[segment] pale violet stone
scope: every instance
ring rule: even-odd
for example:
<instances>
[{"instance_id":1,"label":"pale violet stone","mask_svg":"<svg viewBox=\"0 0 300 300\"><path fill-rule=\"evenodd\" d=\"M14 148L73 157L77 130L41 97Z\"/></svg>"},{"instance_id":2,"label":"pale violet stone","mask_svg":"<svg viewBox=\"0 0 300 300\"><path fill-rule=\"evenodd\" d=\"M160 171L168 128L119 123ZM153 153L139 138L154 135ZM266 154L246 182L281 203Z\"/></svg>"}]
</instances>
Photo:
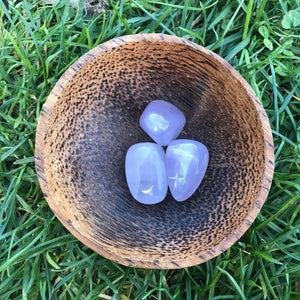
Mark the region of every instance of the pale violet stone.
<instances>
[{"instance_id":1,"label":"pale violet stone","mask_svg":"<svg viewBox=\"0 0 300 300\"><path fill-rule=\"evenodd\" d=\"M206 146L199 142L193 140L179 139L174 141L167 147L166 154L166 167L169 187L173 198L177 201L183 201L189 198L198 188L204 176L207 169L209 158L209 154Z\"/></svg>"},{"instance_id":2,"label":"pale violet stone","mask_svg":"<svg viewBox=\"0 0 300 300\"><path fill-rule=\"evenodd\" d=\"M186 120L184 115L177 107L172 104L162 100L154 100L148 104L140 118L140 125L145 132L158 144L163 146L167 146L171 141L175 140L182 130L185 124Z\"/></svg>"},{"instance_id":3,"label":"pale violet stone","mask_svg":"<svg viewBox=\"0 0 300 300\"><path fill-rule=\"evenodd\" d=\"M168 187L165 164L165 153L162 147L154 143L146 142L148 143L139 143L130 147L127 152L125 162L125 170L128 187L133 197L138 201L144 204L155 204L161 202L166 196Z\"/></svg>"}]
</instances>

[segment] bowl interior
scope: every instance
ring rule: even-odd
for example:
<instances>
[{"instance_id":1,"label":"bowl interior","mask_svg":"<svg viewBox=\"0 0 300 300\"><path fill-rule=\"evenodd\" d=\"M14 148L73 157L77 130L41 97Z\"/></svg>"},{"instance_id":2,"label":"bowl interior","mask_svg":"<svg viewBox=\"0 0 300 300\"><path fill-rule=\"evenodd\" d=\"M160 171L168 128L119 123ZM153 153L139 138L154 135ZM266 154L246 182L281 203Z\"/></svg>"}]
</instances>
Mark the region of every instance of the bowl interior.
<instances>
[{"instance_id":1,"label":"bowl interior","mask_svg":"<svg viewBox=\"0 0 300 300\"><path fill-rule=\"evenodd\" d=\"M63 88L49 118L44 139L44 164L49 190L62 219L67 227L71 227L100 253L126 264L140 266L164 266L164 262L171 262L176 266L185 266L180 263L196 256L201 258L201 253L211 250L238 228L255 204L264 172L265 158L263 129L254 103L241 81L209 53L200 51L187 44L144 40L118 45L96 55L92 53L85 64L70 68L72 76ZM147 206L139 203L132 198L127 187L124 168L126 151L134 143L152 141L139 126L139 117L148 103L156 98L171 102L185 114L187 123L179 138L193 139L206 144L210 154L210 161L206 175L199 188L191 198L181 203L175 202L169 193L164 201L159 204Z\"/></svg>"}]
</instances>

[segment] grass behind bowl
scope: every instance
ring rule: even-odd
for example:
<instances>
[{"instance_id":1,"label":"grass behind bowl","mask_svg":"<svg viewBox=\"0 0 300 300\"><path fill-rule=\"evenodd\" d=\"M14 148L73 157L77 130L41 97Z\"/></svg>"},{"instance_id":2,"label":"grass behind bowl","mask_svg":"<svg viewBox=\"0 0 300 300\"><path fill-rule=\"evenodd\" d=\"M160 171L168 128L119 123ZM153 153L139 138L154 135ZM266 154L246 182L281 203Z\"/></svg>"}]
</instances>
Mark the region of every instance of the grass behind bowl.
<instances>
[{"instance_id":1,"label":"grass behind bowl","mask_svg":"<svg viewBox=\"0 0 300 300\"><path fill-rule=\"evenodd\" d=\"M91 16L86 14L83 1L79 1L77 7L71 7L68 1L60 1L54 6L46 6L43 1L23 1L16 3L9 1L8 7L0 0L0 235L0 299L204 299L300 299L300 220L299 216L300 200L300 63L300 21L299 0L281 1L254 0L158 1L129 0L111 1L105 13ZM262 102L270 120L274 139L276 164L273 184L268 198L255 222L240 240L223 254L203 264L180 270L147 270L124 267L106 259L93 252L77 240L63 227L50 210L40 190L34 167L34 145L36 126L41 108L55 83L67 68L82 55L94 47L114 37L142 32L147 33L158 32L180 36L213 50L232 64L250 84Z\"/></svg>"}]
</instances>

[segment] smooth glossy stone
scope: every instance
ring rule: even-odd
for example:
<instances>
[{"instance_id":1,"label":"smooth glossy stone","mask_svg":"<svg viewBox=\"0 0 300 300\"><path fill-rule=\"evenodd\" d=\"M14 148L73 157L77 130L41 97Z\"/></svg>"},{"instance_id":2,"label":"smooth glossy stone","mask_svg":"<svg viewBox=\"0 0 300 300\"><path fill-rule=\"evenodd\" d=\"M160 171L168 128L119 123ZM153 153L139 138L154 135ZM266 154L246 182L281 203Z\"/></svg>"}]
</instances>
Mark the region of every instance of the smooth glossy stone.
<instances>
[{"instance_id":1,"label":"smooth glossy stone","mask_svg":"<svg viewBox=\"0 0 300 300\"><path fill-rule=\"evenodd\" d=\"M204 176L207 169L209 158L209 154L206 146L199 142L185 139L174 140L167 148L166 153L166 167L169 187L172 195L176 201L183 201L189 198L198 188Z\"/></svg>"},{"instance_id":2,"label":"smooth glossy stone","mask_svg":"<svg viewBox=\"0 0 300 300\"><path fill-rule=\"evenodd\" d=\"M171 141L175 140L182 130L185 124L186 120L184 115L177 107L172 104L162 100L154 100L146 107L140 118L140 125L145 132L158 144L164 146L168 145Z\"/></svg>"},{"instance_id":3,"label":"smooth glossy stone","mask_svg":"<svg viewBox=\"0 0 300 300\"><path fill-rule=\"evenodd\" d=\"M138 201L145 204L155 204L161 202L166 196L168 187L165 164L165 153L162 147L154 143L138 143L129 148L126 155L125 166L125 170L128 187L133 197Z\"/></svg>"}]
</instances>

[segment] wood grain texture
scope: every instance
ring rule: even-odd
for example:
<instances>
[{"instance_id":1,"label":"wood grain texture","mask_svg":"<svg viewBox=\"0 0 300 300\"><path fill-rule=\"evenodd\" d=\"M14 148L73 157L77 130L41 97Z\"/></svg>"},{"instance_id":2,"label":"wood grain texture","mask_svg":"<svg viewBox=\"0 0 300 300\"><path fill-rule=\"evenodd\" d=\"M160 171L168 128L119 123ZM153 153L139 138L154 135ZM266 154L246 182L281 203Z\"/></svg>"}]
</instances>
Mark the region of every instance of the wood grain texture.
<instances>
[{"instance_id":1,"label":"wood grain texture","mask_svg":"<svg viewBox=\"0 0 300 300\"><path fill-rule=\"evenodd\" d=\"M229 248L241 237L253 222L265 201L272 181L274 162L272 137L267 115L252 89L235 69L215 53L184 39L160 34L144 34L120 37L98 46L83 56L68 69L56 84L43 107L38 124L36 139L36 169L42 190L51 209L66 228L83 243L102 255L124 265L146 268L170 269L187 267L207 261ZM126 183L124 168L126 151L133 144L151 140L139 126L139 117L148 103L156 99L163 99L176 105L186 116L187 123L179 137L197 140L207 145L210 155L210 161L206 175L200 187L190 199L181 203L175 202L169 193L164 201L156 205L149 206L138 203L131 197Z\"/></svg>"}]
</instances>

